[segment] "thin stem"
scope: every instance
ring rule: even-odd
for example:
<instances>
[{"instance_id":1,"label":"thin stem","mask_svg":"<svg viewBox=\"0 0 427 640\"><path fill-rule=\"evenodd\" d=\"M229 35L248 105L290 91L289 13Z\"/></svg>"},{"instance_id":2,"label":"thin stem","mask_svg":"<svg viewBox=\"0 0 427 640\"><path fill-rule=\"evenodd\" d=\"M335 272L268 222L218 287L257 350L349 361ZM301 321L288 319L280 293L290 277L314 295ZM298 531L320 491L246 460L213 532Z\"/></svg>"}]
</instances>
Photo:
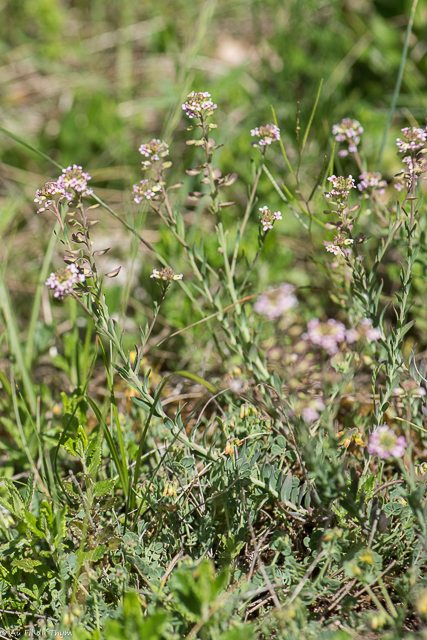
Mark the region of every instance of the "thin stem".
<instances>
[{"instance_id":1,"label":"thin stem","mask_svg":"<svg viewBox=\"0 0 427 640\"><path fill-rule=\"evenodd\" d=\"M395 109L400 90L407 57L410 38L414 20L416 8L417 8L418 0L413 0L411 11L406 33L399 70L394 91L387 118L386 125L384 131L376 168L378 172L380 170L388 132Z\"/></svg>"}]
</instances>

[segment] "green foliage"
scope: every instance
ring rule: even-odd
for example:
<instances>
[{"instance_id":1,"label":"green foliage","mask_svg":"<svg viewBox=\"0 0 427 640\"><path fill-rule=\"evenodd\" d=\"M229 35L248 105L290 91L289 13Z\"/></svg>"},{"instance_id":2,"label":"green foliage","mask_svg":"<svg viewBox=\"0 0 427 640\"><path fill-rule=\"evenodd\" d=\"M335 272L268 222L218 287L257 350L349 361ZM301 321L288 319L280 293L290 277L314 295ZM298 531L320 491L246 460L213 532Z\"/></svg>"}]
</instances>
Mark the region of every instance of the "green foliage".
<instances>
[{"instance_id":1,"label":"green foliage","mask_svg":"<svg viewBox=\"0 0 427 640\"><path fill-rule=\"evenodd\" d=\"M424 149L396 152L388 124L397 130L423 118L426 87L423 2L286 2L144 2L25 0L6 6L0 34L7 86L2 104L3 180L0 190L1 273L0 278L0 462L0 626L5 637L23 628L33 635L69 634L77 640L320 640L345 640L371 633L388 640L425 638L427 620L425 558L427 543L425 361L427 314L424 302L427 256L422 177L425 172ZM70 184L35 216L34 191L74 162L91 171L93 190ZM326 194L339 183L374 168L377 160L388 182L400 171L401 194L390 187ZM359 118L365 130L357 150L348 152L330 128L344 117ZM181 105L192 90L209 91L218 105L180 123ZM69 274L80 275L68 293L49 297L43 283L64 258ZM153 190L148 196L138 174L140 143L170 145L167 151L142 156L144 175ZM409 168L417 161L417 181ZM130 202L139 193L139 208Z\"/></svg>"}]
</instances>

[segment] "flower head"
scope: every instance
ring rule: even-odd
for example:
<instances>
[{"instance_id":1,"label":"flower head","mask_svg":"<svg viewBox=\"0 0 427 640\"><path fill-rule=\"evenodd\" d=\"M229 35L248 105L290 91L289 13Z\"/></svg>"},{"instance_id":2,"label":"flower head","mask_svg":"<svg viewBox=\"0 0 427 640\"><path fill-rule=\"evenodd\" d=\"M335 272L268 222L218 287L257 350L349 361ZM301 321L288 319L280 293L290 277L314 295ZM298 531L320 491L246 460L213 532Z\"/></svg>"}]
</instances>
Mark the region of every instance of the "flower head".
<instances>
[{"instance_id":1,"label":"flower head","mask_svg":"<svg viewBox=\"0 0 427 640\"><path fill-rule=\"evenodd\" d=\"M154 183L146 179L140 181L139 185L133 185L133 193L135 203L141 203L144 199L149 201L156 197L161 190L161 185L157 183Z\"/></svg>"},{"instance_id":2,"label":"flower head","mask_svg":"<svg viewBox=\"0 0 427 640\"><path fill-rule=\"evenodd\" d=\"M182 106L182 108L188 117L191 119L195 117L200 118L203 116L210 116L217 107L217 105L212 102L210 93L206 92L197 92L192 91L187 97L188 99Z\"/></svg>"},{"instance_id":3,"label":"flower head","mask_svg":"<svg viewBox=\"0 0 427 640\"><path fill-rule=\"evenodd\" d=\"M62 188L65 190L72 189L84 196L92 195L94 189L88 188L87 183L92 177L87 173L82 171L82 167L75 164L73 164L62 170L62 175L58 177L57 183L58 187Z\"/></svg>"},{"instance_id":4,"label":"flower head","mask_svg":"<svg viewBox=\"0 0 427 640\"><path fill-rule=\"evenodd\" d=\"M348 155L348 153L356 153L358 144L360 143L360 136L364 130L358 121L350 118L344 118L340 124L333 125L332 132L337 142L348 142L348 150L342 150L339 152L339 156L344 157Z\"/></svg>"},{"instance_id":5,"label":"flower head","mask_svg":"<svg viewBox=\"0 0 427 640\"><path fill-rule=\"evenodd\" d=\"M85 275L82 267L78 266L74 263L72 263L56 273L51 273L45 284L47 286L54 292L53 296L60 300L64 299L66 295L71 294L74 290L74 286L85 281Z\"/></svg>"},{"instance_id":6,"label":"flower head","mask_svg":"<svg viewBox=\"0 0 427 640\"><path fill-rule=\"evenodd\" d=\"M295 288L294 286L288 283L282 283L277 289L265 293L259 296L253 308L255 312L263 315L269 320L276 320L283 316L289 310L297 306L298 300L294 294Z\"/></svg>"},{"instance_id":7,"label":"flower head","mask_svg":"<svg viewBox=\"0 0 427 640\"><path fill-rule=\"evenodd\" d=\"M317 420L320 416L319 411L323 411L325 409L325 405L323 401L319 398L313 398L309 400L308 405L303 408L301 413L303 420L307 423L311 423Z\"/></svg>"},{"instance_id":8,"label":"flower head","mask_svg":"<svg viewBox=\"0 0 427 640\"><path fill-rule=\"evenodd\" d=\"M251 130L251 136L260 138L257 143L251 143L254 145L258 145L264 147L270 145L272 142L280 140L280 130L276 125L272 124L268 124Z\"/></svg>"},{"instance_id":9,"label":"flower head","mask_svg":"<svg viewBox=\"0 0 427 640\"><path fill-rule=\"evenodd\" d=\"M338 352L340 343L346 341L346 330L344 324L334 319L330 319L326 322L321 322L316 318L314 318L308 322L307 331L302 337L306 340L325 349L330 356L334 355Z\"/></svg>"},{"instance_id":10,"label":"flower head","mask_svg":"<svg viewBox=\"0 0 427 640\"><path fill-rule=\"evenodd\" d=\"M350 175L346 178L338 176L333 175L327 178L332 183L332 187L330 192L326 194L327 198L337 202L340 204L345 201L348 197L350 190L355 187L355 182L352 176Z\"/></svg>"},{"instance_id":11,"label":"flower head","mask_svg":"<svg viewBox=\"0 0 427 640\"><path fill-rule=\"evenodd\" d=\"M272 213L269 208L266 206L258 208L262 215L260 217L260 222L263 227L263 232L268 230L273 229L274 222L277 220L281 220L282 218L281 212Z\"/></svg>"},{"instance_id":12,"label":"flower head","mask_svg":"<svg viewBox=\"0 0 427 640\"><path fill-rule=\"evenodd\" d=\"M349 250L349 246L353 244L354 240L340 233L334 236L334 242L328 241L324 241L323 243L327 251L332 253L337 256L345 257Z\"/></svg>"},{"instance_id":13,"label":"flower head","mask_svg":"<svg viewBox=\"0 0 427 640\"><path fill-rule=\"evenodd\" d=\"M368 190L371 194L374 191L380 195L384 193L384 189L387 185L386 181L382 179L381 173L377 172L363 172L359 177L361 182L357 185L358 189L363 195L366 199L370 196L367 192Z\"/></svg>"},{"instance_id":14,"label":"flower head","mask_svg":"<svg viewBox=\"0 0 427 640\"><path fill-rule=\"evenodd\" d=\"M416 127L406 127L401 130L403 135L402 138L404 139L398 138L396 140L396 145L397 143L399 153L406 154L413 152L413 151L422 149L425 145L427 137L427 133L425 129L420 128Z\"/></svg>"},{"instance_id":15,"label":"flower head","mask_svg":"<svg viewBox=\"0 0 427 640\"><path fill-rule=\"evenodd\" d=\"M183 274L175 275L173 273L173 269L165 267L160 270L154 269L150 277L158 280L162 280L168 282L179 280L183 280Z\"/></svg>"},{"instance_id":16,"label":"flower head","mask_svg":"<svg viewBox=\"0 0 427 640\"><path fill-rule=\"evenodd\" d=\"M401 458L407 445L406 440L404 436L397 436L395 432L385 424L378 427L379 428L370 435L367 451L371 455L378 456L380 459Z\"/></svg>"},{"instance_id":17,"label":"flower head","mask_svg":"<svg viewBox=\"0 0 427 640\"><path fill-rule=\"evenodd\" d=\"M71 200L73 198L73 194L66 192L64 188L59 186L57 182L47 182L43 188L37 190L33 201L41 205L37 211L37 213L44 212L54 201L53 196L60 194L59 201L65 197L67 200Z\"/></svg>"},{"instance_id":18,"label":"flower head","mask_svg":"<svg viewBox=\"0 0 427 640\"><path fill-rule=\"evenodd\" d=\"M148 160L141 163L145 166L149 166L152 160L156 162L170 154L169 153L169 147L166 142L162 141L158 139L152 139L151 141L145 144L142 144L139 148L140 153Z\"/></svg>"}]
</instances>

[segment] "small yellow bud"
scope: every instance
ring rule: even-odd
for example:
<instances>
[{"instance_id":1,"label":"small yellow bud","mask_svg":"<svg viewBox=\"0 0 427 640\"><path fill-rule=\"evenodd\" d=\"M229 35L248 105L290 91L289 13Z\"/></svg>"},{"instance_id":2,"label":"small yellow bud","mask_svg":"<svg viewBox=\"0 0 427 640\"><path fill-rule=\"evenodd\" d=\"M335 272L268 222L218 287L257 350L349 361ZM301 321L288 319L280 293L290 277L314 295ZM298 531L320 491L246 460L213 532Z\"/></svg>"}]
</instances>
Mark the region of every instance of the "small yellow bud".
<instances>
[{"instance_id":1,"label":"small yellow bud","mask_svg":"<svg viewBox=\"0 0 427 640\"><path fill-rule=\"evenodd\" d=\"M427 589L423 589L420 593L417 600L417 611L420 615L424 616L427 615Z\"/></svg>"},{"instance_id":2,"label":"small yellow bud","mask_svg":"<svg viewBox=\"0 0 427 640\"><path fill-rule=\"evenodd\" d=\"M359 556L359 561L364 562L370 565L373 565L374 561L372 552L370 550L366 550L365 552L360 555Z\"/></svg>"}]
</instances>

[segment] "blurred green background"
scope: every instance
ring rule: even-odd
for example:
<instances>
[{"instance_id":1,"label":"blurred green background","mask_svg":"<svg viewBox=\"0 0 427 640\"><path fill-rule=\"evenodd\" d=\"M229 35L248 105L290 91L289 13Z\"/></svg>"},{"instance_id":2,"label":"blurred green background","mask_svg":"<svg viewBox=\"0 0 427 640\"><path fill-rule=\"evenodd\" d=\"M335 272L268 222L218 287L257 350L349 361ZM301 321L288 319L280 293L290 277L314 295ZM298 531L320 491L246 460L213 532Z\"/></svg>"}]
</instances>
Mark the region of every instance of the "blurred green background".
<instances>
[{"instance_id":1,"label":"blurred green background","mask_svg":"<svg viewBox=\"0 0 427 640\"><path fill-rule=\"evenodd\" d=\"M187 123L182 116L181 104L191 89L209 91L218 105L216 142L226 142L219 161L224 172L236 171L241 179L232 190L236 206L225 213L229 222L243 214L247 183L251 180L250 128L272 121L270 104L275 108L289 160L296 164L295 121L299 103L301 128L304 132L322 77L323 87L307 145L301 177L301 189L310 192L331 144L330 127L344 117L358 118L365 129L361 150L364 158L374 170L401 58L412 0L251 0L192 2L180 0L2 0L0 28L0 124L42 150L63 166L75 162L91 173L97 194L143 234L175 266L182 267L177 256L179 249L151 212L138 208L131 200L132 184L140 179L139 144L157 136L171 144L170 184L183 179L184 169L196 163L196 149L185 146ZM9 289L24 324L28 308L28 297L34 292L45 247L50 237L53 219L35 213L34 192L48 180L56 179L58 170L27 149L0 133L1 162L0 203L0 257L6 273ZM140 248L105 211L97 231L97 247L112 246L108 268L123 264L121 277L111 283L110 301L115 311L138 323L150 307L154 286L147 276L159 264L153 256ZM260 203L285 211L280 233L270 235L259 271L260 289L285 280L308 286L318 268L307 260L307 249L302 227L285 207L264 175L259 188ZM400 127L425 121L427 96L427 0L419 0L403 81L383 160L383 172L388 180L400 169L394 141ZM208 245L213 222L202 211L187 204L184 188L181 204L190 239L207 238ZM189 323L190 305L179 295L172 295L166 305L165 333ZM281 153L273 146L268 152L278 183L294 188ZM42 307L46 324L53 321L48 294ZM249 228L248 247L256 249L257 223ZM186 189L197 188L194 179L184 174ZM346 158L341 170L354 173L354 165ZM61 265L60 245L53 266ZM123 305L123 290L130 296Z\"/></svg>"}]
</instances>

